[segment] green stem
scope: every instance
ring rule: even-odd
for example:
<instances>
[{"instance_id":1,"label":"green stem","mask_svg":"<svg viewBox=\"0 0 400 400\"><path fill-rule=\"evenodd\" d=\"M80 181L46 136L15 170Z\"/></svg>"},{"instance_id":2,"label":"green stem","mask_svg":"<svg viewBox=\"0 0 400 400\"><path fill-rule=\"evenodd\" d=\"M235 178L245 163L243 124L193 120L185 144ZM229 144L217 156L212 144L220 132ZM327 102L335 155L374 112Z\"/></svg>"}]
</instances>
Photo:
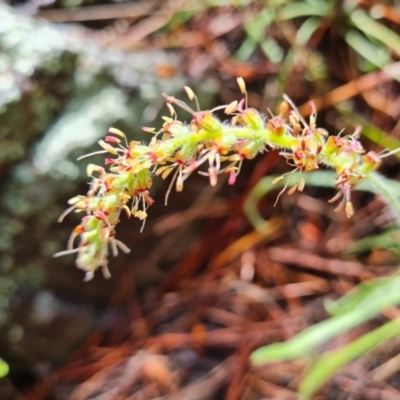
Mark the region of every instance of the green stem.
<instances>
[{"instance_id":1,"label":"green stem","mask_svg":"<svg viewBox=\"0 0 400 400\"><path fill-rule=\"evenodd\" d=\"M223 127L223 130L219 132L210 132L205 130L201 130L198 132L189 132L181 136L174 137L159 144L159 149L166 152L171 155L181 147L190 142L196 142L197 143L213 139L221 134L228 136L232 136L237 139L241 139L253 141L259 141L271 147L283 149L284 148L290 148L293 138L288 134L279 135L271 129L252 129L245 127Z\"/></svg>"},{"instance_id":2,"label":"green stem","mask_svg":"<svg viewBox=\"0 0 400 400\"><path fill-rule=\"evenodd\" d=\"M400 281L399 277L393 277L391 288L386 291L384 296L380 293L365 300L355 307L346 313L335 316L318 324L312 326L299 334L289 341L281 343L276 343L262 347L253 352L251 356L252 363L257 364L263 364L268 362L281 361L310 356L317 346L327 341L340 333L351 329L371 319L388 307L400 304L400 292L398 288Z\"/></svg>"},{"instance_id":3,"label":"green stem","mask_svg":"<svg viewBox=\"0 0 400 400\"><path fill-rule=\"evenodd\" d=\"M399 200L400 194L400 182L388 179L373 171L365 174L365 178L357 186L354 190L360 190L367 191L379 194L391 209L399 225L400 225L400 204ZM279 189L285 185L286 181L281 181L274 185L271 182L280 175L273 175L262 179L257 183L248 196L244 204L244 211L251 224L257 229L265 225L265 221L258 211L257 206L260 199L271 191ZM327 187L333 188L336 174L332 171L320 171L307 172L302 175L305 180L306 186ZM294 182L298 177L292 177Z\"/></svg>"}]
</instances>

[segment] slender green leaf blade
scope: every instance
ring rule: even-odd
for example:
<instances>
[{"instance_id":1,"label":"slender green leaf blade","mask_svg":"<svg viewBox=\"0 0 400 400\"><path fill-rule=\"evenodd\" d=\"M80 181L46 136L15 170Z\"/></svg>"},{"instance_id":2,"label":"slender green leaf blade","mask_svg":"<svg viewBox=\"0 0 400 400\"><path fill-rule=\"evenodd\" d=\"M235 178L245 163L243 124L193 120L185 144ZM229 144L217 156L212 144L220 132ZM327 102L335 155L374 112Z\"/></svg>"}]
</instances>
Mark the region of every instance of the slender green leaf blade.
<instances>
[{"instance_id":1,"label":"slender green leaf blade","mask_svg":"<svg viewBox=\"0 0 400 400\"><path fill-rule=\"evenodd\" d=\"M299 390L304 399L308 399L329 379L340 369L380 344L389 339L400 334L400 319L391 321L372 331L364 335L338 350L333 351L326 353L315 363L301 383Z\"/></svg>"}]
</instances>

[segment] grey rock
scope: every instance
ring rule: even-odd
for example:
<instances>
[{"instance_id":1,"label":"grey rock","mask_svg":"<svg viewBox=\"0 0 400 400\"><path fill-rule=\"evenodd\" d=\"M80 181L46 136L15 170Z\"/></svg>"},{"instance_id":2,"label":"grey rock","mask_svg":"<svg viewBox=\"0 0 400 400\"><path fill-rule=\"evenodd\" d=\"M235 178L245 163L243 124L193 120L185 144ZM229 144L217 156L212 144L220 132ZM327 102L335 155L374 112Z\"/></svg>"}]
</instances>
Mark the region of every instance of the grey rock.
<instances>
[{"instance_id":1,"label":"grey rock","mask_svg":"<svg viewBox=\"0 0 400 400\"><path fill-rule=\"evenodd\" d=\"M76 26L54 26L47 22L16 14L4 4L0 4L0 256L0 326L11 326L17 314L19 323L23 325L22 311L31 314L31 307L20 307L43 287L61 291L66 299L72 298L74 302L85 299L102 304L109 296L110 287L108 282L87 285L81 284L82 274L73 267L73 257L52 259L52 254L64 249L70 232L79 219L70 216L62 225L56 223L57 218L66 207L68 198L87 191L85 171L88 160L77 162L77 157L98 149L96 141L105 135L110 125L123 130L131 140L150 140L150 135L141 131L141 125L151 125L164 107L163 91L173 95L180 93L184 85L190 85L196 90L205 107L211 100L215 88L204 80L201 84L190 82L181 72L170 78L159 78L155 66L167 64L179 71L182 60L177 54L160 50L125 52L103 47L85 30ZM102 156L92 157L89 162L102 164ZM0 342L4 343L7 339L0 334Z\"/></svg>"}]
</instances>

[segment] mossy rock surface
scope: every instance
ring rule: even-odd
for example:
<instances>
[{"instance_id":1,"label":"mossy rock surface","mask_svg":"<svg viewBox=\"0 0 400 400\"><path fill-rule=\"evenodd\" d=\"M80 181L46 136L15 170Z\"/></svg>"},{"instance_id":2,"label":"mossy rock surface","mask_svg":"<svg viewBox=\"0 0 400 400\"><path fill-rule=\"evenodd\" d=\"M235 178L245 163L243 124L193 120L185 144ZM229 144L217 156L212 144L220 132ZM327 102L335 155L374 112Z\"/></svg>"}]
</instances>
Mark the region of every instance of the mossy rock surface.
<instances>
[{"instance_id":1,"label":"mossy rock surface","mask_svg":"<svg viewBox=\"0 0 400 400\"><path fill-rule=\"evenodd\" d=\"M86 166L88 162L102 163L102 156L77 162L76 157L98 149L96 141L105 135L110 125L125 131L129 139L149 141L150 135L141 131L141 126L160 126L160 121L153 122L164 109L163 91L176 96L184 85L191 85L196 91L207 108L216 89L206 82L191 82L180 72L169 78L162 78L157 75L157 66L168 65L178 71L182 61L178 54L157 50L134 52L125 52L103 47L85 30L76 26L58 26L19 15L6 5L0 5L0 223L0 271L2 278L0 285L0 309L1 343L7 342L11 326L21 325L24 332L24 320L32 311L29 300L44 288L55 291L66 300L79 302L89 298L93 305L104 303L109 296L110 290L109 282L81 285L82 272L73 268L73 258L52 259L52 254L64 249L70 232L79 219L72 216L63 224L57 224L56 219L66 207L67 198L87 192ZM43 349L37 348L36 354L44 355ZM60 348L69 346L60 340ZM60 358L60 351L52 350Z\"/></svg>"}]
</instances>

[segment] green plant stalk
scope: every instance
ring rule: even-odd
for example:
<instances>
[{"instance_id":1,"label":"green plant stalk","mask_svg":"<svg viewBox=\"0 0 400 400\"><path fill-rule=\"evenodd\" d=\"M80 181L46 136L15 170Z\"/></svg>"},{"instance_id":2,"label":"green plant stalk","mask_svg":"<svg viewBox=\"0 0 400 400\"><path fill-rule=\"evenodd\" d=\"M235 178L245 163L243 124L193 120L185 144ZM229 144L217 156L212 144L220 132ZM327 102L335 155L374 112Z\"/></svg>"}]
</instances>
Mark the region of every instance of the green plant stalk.
<instances>
[{"instance_id":1,"label":"green plant stalk","mask_svg":"<svg viewBox=\"0 0 400 400\"><path fill-rule=\"evenodd\" d=\"M372 349L386 341L400 334L400 318L386 323L380 327L360 337L338 350L328 352L321 356L311 368L301 383L299 390L302 399L307 400L336 372L340 369Z\"/></svg>"},{"instance_id":2,"label":"green plant stalk","mask_svg":"<svg viewBox=\"0 0 400 400\"><path fill-rule=\"evenodd\" d=\"M287 134L280 136L276 135L276 132L270 129L260 129L238 128L224 127L221 131L217 132L219 134L223 132L223 135L228 138L231 137L233 143L239 139L244 140L250 140L253 142L261 142L264 146L268 143L269 145L279 149L290 148L293 139ZM160 150L166 153L166 155L171 156L179 149L189 143L198 144L198 143L210 140L214 140L216 135L215 132L210 132L206 130L201 130L197 132L186 132L184 135L172 138L168 141L164 142L160 144Z\"/></svg>"},{"instance_id":3,"label":"green plant stalk","mask_svg":"<svg viewBox=\"0 0 400 400\"><path fill-rule=\"evenodd\" d=\"M332 316L336 316L344 314L353 309L358 308L369 307L368 302L375 302L375 297L382 297L388 291L395 290L398 284L400 284L399 277L400 271L397 271L386 278L376 278L361 283L345 295L335 301L327 300L324 304L326 311Z\"/></svg>"},{"instance_id":4,"label":"green plant stalk","mask_svg":"<svg viewBox=\"0 0 400 400\"><path fill-rule=\"evenodd\" d=\"M260 214L257 207L260 200L270 192L275 191L284 187L286 181L280 181L275 184L272 183L280 176L278 175L271 175L260 180L253 188L247 197L244 203L243 208L245 215L254 228L260 231L267 221ZM326 171L322 170L320 171L313 171L305 173L303 176L306 186L326 187L333 188L335 183L335 173L331 171ZM295 177L291 177L292 181L294 181Z\"/></svg>"},{"instance_id":5,"label":"green plant stalk","mask_svg":"<svg viewBox=\"0 0 400 400\"><path fill-rule=\"evenodd\" d=\"M400 196L400 182L386 178L374 171L364 175L364 180L358 184L355 190L366 191L380 195L383 201L388 204L398 223L400 223L400 206L399 202ZM270 192L280 189L286 184L282 180L274 184L272 182L280 176L278 175L273 175L261 179L253 188L247 197L244 203L243 210L249 221L256 229L260 230L262 226L265 226L266 220L263 219L258 210L257 206L262 197L266 196ZM321 170L308 172L303 175L306 186L334 188L335 184L335 172Z\"/></svg>"},{"instance_id":6,"label":"green plant stalk","mask_svg":"<svg viewBox=\"0 0 400 400\"><path fill-rule=\"evenodd\" d=\"M335 336L359 325L378 315L381 311L389 307L400 304L400 292L398 288L400 284L400 278L398 277L393 280L393 285L390 291L387 287L384 292L377 295L368 297L367 301L361 302L358 306L348 310L347 312L333 317L327 320L308 328L286 342L280 343L276 343L262 347L253 352L250 358L251 362L256 365L264 364L269 362L284 361L299 358L307 358L313 355L317 346L331 339Z\"/></svg>"}]
</instances>

